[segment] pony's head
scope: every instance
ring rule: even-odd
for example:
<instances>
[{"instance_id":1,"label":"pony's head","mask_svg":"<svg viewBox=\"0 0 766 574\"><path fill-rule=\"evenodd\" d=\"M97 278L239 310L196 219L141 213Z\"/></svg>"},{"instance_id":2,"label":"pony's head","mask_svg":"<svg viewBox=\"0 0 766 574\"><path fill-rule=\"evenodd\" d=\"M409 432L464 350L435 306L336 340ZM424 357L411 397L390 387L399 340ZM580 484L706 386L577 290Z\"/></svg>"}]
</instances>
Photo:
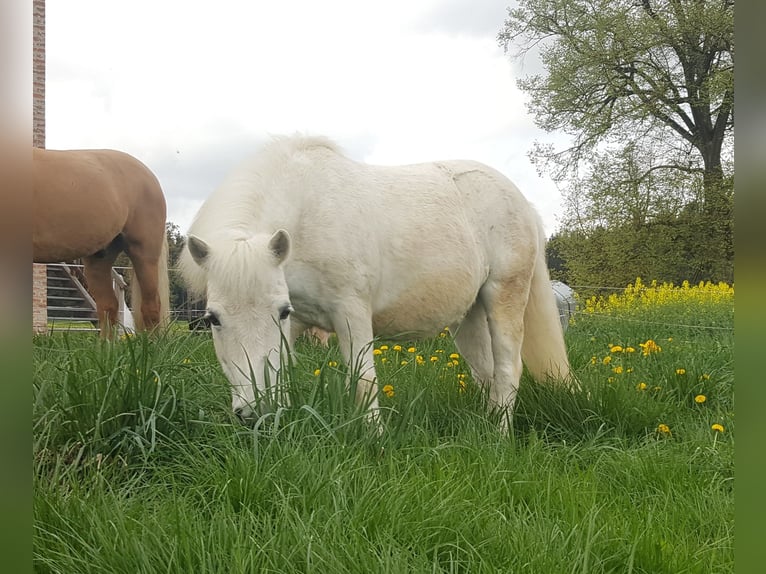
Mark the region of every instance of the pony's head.
<instances>
[{"instance_id":1,"label":"pony's head","mask_svg":"<svg viewBox=\"0 0 766 574\"><path fill-rule=\"evenodd\" d=\"M245 418L253 414L254 386L260 391L266 391L266 379L279 366L282 331L289 332L289 316L292 310L283 268L290 251L290 237L286 231L280 230L271 235L227 238L208 242L194 235L189 236L186 245L191 261L186 257L187 276L195 270L188 270L190 264L197 266L196 272L203 272L206 282L207 305L205 318L211 327L215 350L223 370L232 385L232 407L237 414Z\"/></svg>"}]
</instances>

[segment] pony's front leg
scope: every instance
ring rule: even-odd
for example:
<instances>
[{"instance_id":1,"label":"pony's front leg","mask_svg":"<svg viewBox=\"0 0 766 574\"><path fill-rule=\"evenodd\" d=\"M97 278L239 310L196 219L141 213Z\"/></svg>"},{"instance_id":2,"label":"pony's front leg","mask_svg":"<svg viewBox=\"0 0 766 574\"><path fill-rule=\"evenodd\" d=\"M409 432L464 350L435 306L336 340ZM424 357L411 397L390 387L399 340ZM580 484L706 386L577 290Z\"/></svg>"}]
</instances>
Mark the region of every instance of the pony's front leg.
<instances>
[{"instance_id":1,"label":"pony's front leg","mask_svg":"<svg viewBox=\"0 0 766 574\"><path fill-rule=\"evenodd\" d=\"M345 314L339 314L334 324L341 353L350 371L349 384L351 377L356 377L358 382L353 391L356 404L368 410L368 419L379 425L378 408L379 408L373 350L373 338L371 313L364 311L356 310Z\"/></svg>"}]
</instances>

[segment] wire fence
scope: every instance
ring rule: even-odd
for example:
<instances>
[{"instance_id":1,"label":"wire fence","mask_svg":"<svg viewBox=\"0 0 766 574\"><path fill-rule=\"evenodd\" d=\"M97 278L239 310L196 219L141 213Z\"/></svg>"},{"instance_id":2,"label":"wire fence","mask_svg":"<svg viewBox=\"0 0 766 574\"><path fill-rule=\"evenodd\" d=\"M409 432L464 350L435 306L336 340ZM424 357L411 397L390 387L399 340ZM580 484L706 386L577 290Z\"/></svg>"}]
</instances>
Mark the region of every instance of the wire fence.
<instances>
[{"instance_id":1,"label":"wire fence","mask_svg":"<svg viewBox=\"0 0 766 574\"><path fill-rule=\"evenodd\" d=\"M605 319L624 321L649 325L653 325L684 329L694 329L723 332L734 332L734 326L713 325L698 323L678 323L627 317L623 314L617 315L590 310L585 311L577 296L573 303L565 307L570 319L576 320L583 316L595 316ZM185 288L176 289L176 299L171 310L171 318L177 321L183 321L196 324L205 313L205 299L191 297ZM626 286L569 285L569 289L576 293L620 293L626 291ZM113 268L124 277L129 284L132 277L132 267L118 267ZM176 286L181 283L177 276L180 271L177 267L167 269L171 276L176 275ZM651 286L646 286L641 289L647 289Z\"/></svg>"}]
</instances>

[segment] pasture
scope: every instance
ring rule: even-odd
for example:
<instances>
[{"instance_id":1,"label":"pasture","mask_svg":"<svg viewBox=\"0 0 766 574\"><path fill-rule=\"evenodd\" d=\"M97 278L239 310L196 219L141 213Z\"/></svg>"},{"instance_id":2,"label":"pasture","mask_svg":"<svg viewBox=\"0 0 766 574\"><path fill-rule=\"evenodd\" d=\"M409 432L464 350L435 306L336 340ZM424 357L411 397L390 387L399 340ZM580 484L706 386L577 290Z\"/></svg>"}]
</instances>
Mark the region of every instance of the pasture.
<instances>
[{"instance_id":1,"label":"pasture","mask_svg":"<svg viewBox=\"0 0 766 574\"><path fill-rule=\"evenodd\" d=\"M566 334L570 361L583 386L577 393L537 385L524 374L509 436L498 433L500 414L489 409L486 394L472 379L448 332L428 341L374 343L384 430L380 435L370 429L344 389L345 372L336 344L326 349L303 342L270 388L292 406L277 407L248 428L231 415L230 388L216 359L209 332L191 333L172 328L156 339L143 335L107 342L75 333L34 338L34 571L38 572L395 573L607 573L733 573L734 454L733 289L726 286L646 286L639 283L612 298L584 301Z\"/></svg>"}]
</instances>

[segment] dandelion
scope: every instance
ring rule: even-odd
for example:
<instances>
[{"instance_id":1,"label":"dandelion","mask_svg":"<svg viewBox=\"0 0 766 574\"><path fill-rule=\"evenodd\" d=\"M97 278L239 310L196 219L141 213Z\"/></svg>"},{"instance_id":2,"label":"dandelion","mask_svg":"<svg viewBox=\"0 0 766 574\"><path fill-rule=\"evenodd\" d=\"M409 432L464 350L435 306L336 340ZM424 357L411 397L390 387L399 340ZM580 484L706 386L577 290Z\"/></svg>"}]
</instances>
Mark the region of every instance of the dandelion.
<instances>
[{"instance_id":1,"label":"dandelion","mask_svg":"<svg viewBox=\"0 0 766 574\"><path fill-rule=\"evenodd\" d=\"M385 357L382 357L381 359L381 363L385 363L389 360Z\"/></svg>"},{"instance_id":2,"label":"dandelion","mask_svg":"<svg viewBox=\"0 0 766 574\"><path fill-rule=\"evenodd\" d=\"M615 345L610 347L610 352L613 353L620 353L624 350L622 346L618 345Z\"/></svg>"},{"instance_id":3,"label":"dandelion","mask_svg":"<svg viewBox=\"0 0 766 574\"><path fill-rule=\"evenodd\" d=\"M606 356L602 361L602 362L604 365L608 365L611 363L612 359L612 357L610 356Z\"/></svg>"},{"instance_id":4,"label":"dandelion","mask_svg":"<svg viewBox=\"0 0 766 574\"><path fill-rule=\"evenodd\" d=\"M424 356L418 355L416 357L416 362L418 365L422 365L425 364L425 361L423 357Z\"/></svg>"},{"instance_id":5,"label":"dandelion","mask_svg":"<svg viewBox=\"0 0 766 574\"><path fill-rule=\"evenodd\" d=\"M458 379L459 392L462 393L464 393L466 389L466 384L464 380L465 379Z\"/></svg>"},{"instance_id":6,"label":"dandelion","mask_svg":"<svg viewBox=\"0 0 766 574\"><path fill-rule=\"evenodd\" d=\"M453 360L458 360L460 357L461 356L457 353L453 353L449 355L449 358Z\"/></svg>"},{"instance_id":7,"label":"dandelion","mask_svg":"<svg viewBox=\"0 0 766 574\"><path fill-rule=\"evenodd\" d=\"M723 425L716 423L711 426L711 429L722 434L725 430L723 426Z\"/></svg>"},{"instance_id":8,"label":"dandelion","mask_svg":"<svg viewBox=\"0 0 766 574\"><path fill-rule=\"evenodd\" d=\"M627 368L625 372L627 373L631 373L635 370L632 368Z\"/></svg>"},{"instance_id":9,"label":"dandelion","mask_svg":"<svg viewBox=\"0 0 766 574\"><path fill-rule=\"evenodd\" d=\"M700 380L703 381L705 381L710 380L710 375L708 374L703 374L700 376Z\"/></svg>"},{"instance_id":10,"label":"dandelion","mask_svg":"<svg viewBox=\"0 0 766 574\"><path fill-rule=\"evenodd\" d=\"M378 348L373 350L373 355L376 356L382 355L383 351L380 349Z\"/></svg>"},{"instance_id":11,"label":"dandelion","mask_svg":"<svg viewBox=\"0 0 766 574\"><path fill-rule=\"evenodd\" d=\"M321 373L321 369L318 368L314 370L314 376L319 376Z\"/></svg>"},{"instance_id":12,"label":"dandelion","mask_svg":"<svg viewBox=\"0 0 766 574\"><path fill-rule=\"evenodd\" d=\"M389 346L387 345L382 345L378 348L382 351L387 351L389 348Z\"/></svg>"},{"instance_id":13,"label":"dandelion","mask_svg":"<svg viewBox=\"0 0 766 574\"><path fill-rule=\"evenodd\" d=\"M459 361L457 360L453 360L451 363L452 365L456 367L459 366Z\"/></svg>"},{"instance_id":14,"label":"dandelion","mask_svg":"<svg viewBox=\"0 0 766 574\"><path fill-rule=\"evenodd\" d=\"M331 367L336 367L338 366L338 362L336 361L328 361L328 366Z\"/></svg>"},{"instance_id":15,"label":"dandelion","mask_svg":"<svg viewBox=\"0 0 766 574\"><path fill-rule=\"evenodd\" d=\"M665 424L661 423L660 423L656 429L658 433L667 435L671 435L671 432L669 426Z\"/></svg>"},{"instance_id":16,"label":"dandelion","mask_svg":"<svg viewBox=\"0 0 766 574\"><path fill-rule=\"evenodd\" d=\"M698 404L702 404L707 400L705 395L700 394L696 396L695 395L694 401Z\"/></svg>"},{"instance_id":17,"label":"dandelion","mask_svg":"<svg viewBox=\"0 0 766 574\"><path fill-rule=\"evenodd\" d=\"M646 390L648 386L645 382L641 382L636 385L637 390L642 391Z\"/></svg>"},{"instance_id":18,"label":"dandelion","mask_svg":"<svg viewBox=\"0 0 766 574\"><path fill-rule=\"evenodd\" d=\"M392 385L388 384L382 388L382 390L389 398L393 397L395 393L394 388Z\"/></svg>"},{"instance_id":19,"label":"dandelion","mask_svg":"<svg viewBox=\"0 0 766 574\"><path fill-rule=\"evenodd\" d=\"M408 353L414 353L416 352L416 348L414 347L409 347L407 350Z\"/></svg>"},{"instance_id":20,"label":"dandelion","mask_svg":"<svg viewBox=\"0 0 766 574\"><path fill-rule=\"evenodd\" d=\"M397 352L401 351L402 349L401 345L397 345L399 344L395 345L394 344L393 350Z\"/></svg>"},{"instance_id":21,"label":"dandelion","mask_svg":"<svg viewBox=\"0 0 766 574\"><path fill-rule=\"evenodd\" d=\"M620 364L612 369L615 374L622 374L623 372L623 368Z\"/></svg>"},{"instance_id":22,"label":"dandelion","mask_svg":"<svg viewBox=\"0 0 766 574\"><path fill-rule=\"evenodd\" d=\"M592 356L591 359L590 363L593 365L594 365L598 362L598 358L596 356Z\"/></svg>"},{"instance_id":23,"label":"dandelion","mask_svg":"<svg viewBox=\"0 0 766 574\"><path fill-rule=\"evenodd\" d=\"M654 353L658 353L662 351L662 349L656 342L649 338L645 343L640 343L639 346L641 347L643 356L648 356Z\"/></svg>"},{"instance_id":24,"label":"dandelion","mask_svg":"<svg viewBox=\"0 0 766 574\"><path fill-rule=\"evenodd\" d=\"M402 360L400 364L402 366L406 366L408 363L408 361L406 360Z\"/></svg>"},{"instance_id":25,"label":"dandelion","mask_svg":"<svg viewBox=\"0 0 766 574\"><path fill-rule=\"evenodd\" d=\"M439 359L439 357L437 356L431 356L430 359L431 362L433 363L438 361Z\"/></svg>"},{"instance_id":26,"label":"dandelion","mask_svg":"<svg viewBox=\"0 0 766 574\"><path fill-rule=\"evenodd\" d=\"M679 368L675 371L677 375L682 376L686 374L686 370L683 368Z\"/></svg>"},{"instance_id":27,"label":"dandelion","mask_svg":"<svg viewBox=\"0 0 766 574\"><path fill-rule=\"evenodd\" d=\"M626 353L635 353L636 349L633 347L629 346L624 349L625 354Z\"/></svg>"}]
</instances>

